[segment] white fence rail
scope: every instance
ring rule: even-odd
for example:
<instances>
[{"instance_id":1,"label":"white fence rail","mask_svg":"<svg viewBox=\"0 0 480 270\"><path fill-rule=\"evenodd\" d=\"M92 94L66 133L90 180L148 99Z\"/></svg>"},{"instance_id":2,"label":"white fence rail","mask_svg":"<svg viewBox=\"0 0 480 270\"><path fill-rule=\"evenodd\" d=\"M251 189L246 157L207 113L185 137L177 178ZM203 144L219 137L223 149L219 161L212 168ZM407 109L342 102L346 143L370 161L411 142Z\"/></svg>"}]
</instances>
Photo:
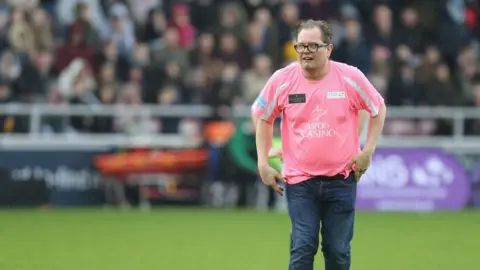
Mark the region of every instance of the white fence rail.
<instances>
[{"instance_id":1,"label":"white fence rail","mask_svg":"<svg viewBox=\"0 0 480 270\"><path fill-rule=\"evenodd\" d=\"M0 147L5 148L40 147L70 148L74 147L95 148L109 145L130 146L191 147L193 143L178 135L145 135L140 136L118 135L82 135L70 136L61 134L45 137L40 134L42 119L49 116L65 117L76 116L115 116L126 111L146 118L155 117L179 117L204 118L212 115L212 109L207 106L196 105L154 106L96 105L53 105L31 104L9 104L0 106L0 116L10 115L15 116L28 116L30 120L30 133L26 135L9 134L0 136ZM480 153L480 136L464 136L465 119L480 119L480 109L456 107L388 107L388 119L448 119L453 121L453 136L426 138L408 138L384 136L381 141L381 146L400 147L440 147L451 151ZM238 106L233 109L233 117L250 117L250 106Z\"/></svg>"}]
</instances>

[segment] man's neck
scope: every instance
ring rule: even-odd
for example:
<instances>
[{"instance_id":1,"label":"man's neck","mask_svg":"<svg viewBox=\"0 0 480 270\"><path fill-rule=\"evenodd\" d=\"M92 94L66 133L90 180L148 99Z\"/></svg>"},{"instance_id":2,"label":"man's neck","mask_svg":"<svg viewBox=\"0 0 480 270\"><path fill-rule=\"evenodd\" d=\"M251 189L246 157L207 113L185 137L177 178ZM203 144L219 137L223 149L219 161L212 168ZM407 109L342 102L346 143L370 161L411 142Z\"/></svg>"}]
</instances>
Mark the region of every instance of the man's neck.
<instances>
[{"instance_id":1,"label":"man's neck","mask_svg":"<svg viewBox=\"0 0 480 270\"><path fill-rule=\"evenodd\" d=\"M328 73L330 70L330 60L327 60L326 64L322 67L317 69L309 70L303 69L302 67L302 73L305 78L310 81L319 81L323 79Z\"/></svg>"}]
</instances>

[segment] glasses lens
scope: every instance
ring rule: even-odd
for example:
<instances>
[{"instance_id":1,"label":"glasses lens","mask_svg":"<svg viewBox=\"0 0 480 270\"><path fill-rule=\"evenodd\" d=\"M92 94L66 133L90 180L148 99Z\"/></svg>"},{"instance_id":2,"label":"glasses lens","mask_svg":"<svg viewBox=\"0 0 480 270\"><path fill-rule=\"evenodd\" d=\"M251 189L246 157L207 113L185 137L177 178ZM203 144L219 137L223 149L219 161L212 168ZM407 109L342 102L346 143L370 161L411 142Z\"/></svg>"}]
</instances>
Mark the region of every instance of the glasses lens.
<instances>
[{"instance_id":1,"label":"glasses lens","mask_svg":"<svg viewBox=\"0 0 480 270\"><path fill-rule=\"evenodd\" d=\"M294 48L296 52L300 53L304 51L305 47L302 45L295 45Z\"/></svg>"},{"instance_id":2,"label":"glasses lens","mask_svg":"<svg viewBox=\"0 0 480 270\"><path fill-rule=\"evenodd\" d=\"M309 44L308 46L308 50L311 52L317 52L319 47L319 45L317 44L311 43L313 44Z\"/></svg>"}]
</instances>

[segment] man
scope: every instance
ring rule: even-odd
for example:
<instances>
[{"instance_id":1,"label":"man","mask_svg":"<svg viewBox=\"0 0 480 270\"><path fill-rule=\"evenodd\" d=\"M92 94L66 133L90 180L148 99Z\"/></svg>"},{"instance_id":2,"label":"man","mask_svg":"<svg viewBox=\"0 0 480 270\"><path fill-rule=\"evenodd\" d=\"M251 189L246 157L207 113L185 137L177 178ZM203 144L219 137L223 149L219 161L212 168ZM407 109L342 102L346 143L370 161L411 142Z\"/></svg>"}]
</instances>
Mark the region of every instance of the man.
<instances>
[{"instance_id":1,"label":"man","mask_svg":"<svg viewBox=\"0 0 480 270\"><path fill-rule=\"evenodd\" d=\"M275 132L275 126L274 128L272 142L272 146L268 154L269 158L269 165L279 172L282 172L282 160L281 135L279 131ZM257 208L261 208L265 207L268 203L269 190L263 185L257 185ZM369 115L367 111L362 110L359 112L358 123L358 135L359 137L363 134L364 127ZM282 212L287 210L285 198L281 195L277 194L275 201L275 207L277 210ZM251 118L255 128L257 119L254 114L255 108L255 102L252 107Z\"/></svg>"},{"instance_id":2,"label":"man","mask_svg":"<svg viewBox=\"0 0 480 270\"><path fill-rule=\"evenodd\" d=\"M225 172L223 174L225 180L233 180L233 186L237 191L238 201L236 202L236 206L241 207L247 206L251 201L248 196L249 190L253 188L256 183L257 176L256 163L255 135L252 123L250 121L242 119L238 121L237 127L232 137L228 143L226 149L226 153L222 159L223 163L221 170ZM235 194L228 194L231 196Z\"/></svg>"},{"instance_id":3,"label":"man","mask_svg":"<svg viewBox=\"0 0 480 270\"><path fill-rule=\"evenodd\" d=\"M212 183L209 183L207 190L210 193L205 195L206 202L213 206L220 207L244 207L253 201L250 196L250 189L252 189L258 184L257 161L256 156L255 133L253 124L249 121L244 119L237 119L233 127L225 122L213 122L208 125L206 132L206 136L210 138L211 144L212 157L210 166L213 170L211 171ZM226 137L221 140L214 139L219 133L224 133ZM234 128L233 133L232 132L231 128Z\"/></svg>"},{"instance_id":4,"label":"man","mask_svg":"<svg viewBox=\"0 0 480 270\"><path fill-rule=\"evenodd\" d=\"M292 227L292 237L289 270L309 270L313 269L315 255L319 245L319 231L322 236L322 249L326 270L343 270L350 269L350 243L353 237L356 192L357 184L361 176L368 168L384 123L386 111L383 99L361 71L354 67L329 60L333 49L331 28L326 22L309 20L299 24L294 47L298 57L298 61L274 73L262 91L255 107L254 114L257 118L256 137L259 173L264 184L283 194L283 189L276 182L286 182L286 195ZM271 147L272 129L272 122L281 112L282 119L283 176L268 165L268 153ZM358 112L365 109L370 116L367 139L362 151L359 146L358 127Z\"/></svg>"}]
</instances>

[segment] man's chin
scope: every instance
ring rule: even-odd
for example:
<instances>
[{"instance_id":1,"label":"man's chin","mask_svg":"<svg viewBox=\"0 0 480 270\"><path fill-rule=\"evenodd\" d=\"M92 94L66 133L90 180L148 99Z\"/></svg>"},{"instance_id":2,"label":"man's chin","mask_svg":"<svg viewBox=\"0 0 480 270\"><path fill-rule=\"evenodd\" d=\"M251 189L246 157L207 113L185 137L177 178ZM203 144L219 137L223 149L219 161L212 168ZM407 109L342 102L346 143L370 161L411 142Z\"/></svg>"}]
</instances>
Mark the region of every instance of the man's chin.
<instances>
[{"instance_id":1,"label":"man's chin","mask_svg":"<svg viewBox=\"0 0 480 270\"><path fill-rule=\"evenodd\" d=\"M312 63L304 63L306 62L302 63L302 68L303 68L307 70L311 70L316 68L316 65Z\"/></svg>"}]
</instances>

